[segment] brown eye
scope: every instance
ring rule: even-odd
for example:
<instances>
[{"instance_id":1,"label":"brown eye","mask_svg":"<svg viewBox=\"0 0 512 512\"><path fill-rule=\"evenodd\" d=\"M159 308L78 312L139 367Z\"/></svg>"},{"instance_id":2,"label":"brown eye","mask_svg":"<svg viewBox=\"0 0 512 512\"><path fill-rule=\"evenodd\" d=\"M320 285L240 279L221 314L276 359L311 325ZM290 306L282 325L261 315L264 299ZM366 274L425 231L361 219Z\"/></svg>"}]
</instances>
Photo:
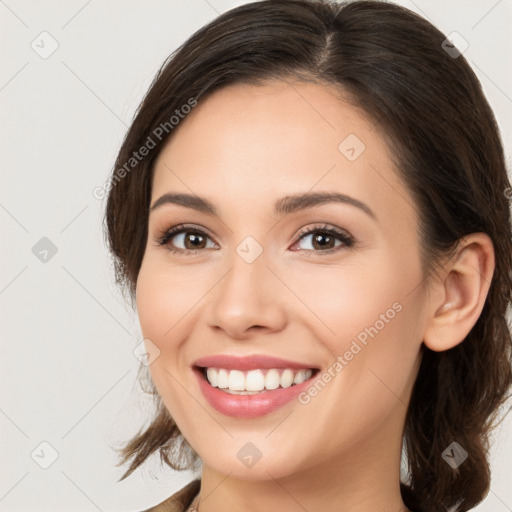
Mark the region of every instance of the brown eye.
<instances>
[{"instance_id":1,"label":"brown eye","mask_svg":"<svg viewBox=\"0 0 512 512\"><path fill-rule=\"evenodd\" d=\"M354 243L354 239L349 235L343 231L330 227L316 227L301 233L299 240L293 245L299 245L298 250L302 250L319 253L334 252L344 247L351 247ZM307 240L310 243L302 243Z\"/></svg>"},{"instance_id":2,"label":"brown eye","mask_svg":"<svg viewBox=\"0 0 512 512\"><path fill-rule=\"evenodd\" d=\"M336 239L333 235L325 234L319 233L321 234L316 234L312 236L312 243L313 247L320 250L332 248L335 246Z\"/></svg>"},{"instance_id":3,"label":"brown eye","mask_svg":"<svg viewBox=\"0 0 512 512\"><path fill-rule=\"evenodd\" d=\"M205 247L206 238L200 234L192 232L184 232L184 245L187 250L192 250Z\"/></svg>"},{"instance_id":4,"label":"brown eye","mask_svg":"<svg viewBox=\"0 0 512 512\"><path fill-rule=\"evenodd\" d=\"M166 246L173 252L179 253L196 252L194 251L210 248L215 248L216 246L211 240L207 233L196 228L180 225L167 230L162 236L157 239L157 244ZM210 245L208 242L210 239Z\"/></svg>"}]
</instances>

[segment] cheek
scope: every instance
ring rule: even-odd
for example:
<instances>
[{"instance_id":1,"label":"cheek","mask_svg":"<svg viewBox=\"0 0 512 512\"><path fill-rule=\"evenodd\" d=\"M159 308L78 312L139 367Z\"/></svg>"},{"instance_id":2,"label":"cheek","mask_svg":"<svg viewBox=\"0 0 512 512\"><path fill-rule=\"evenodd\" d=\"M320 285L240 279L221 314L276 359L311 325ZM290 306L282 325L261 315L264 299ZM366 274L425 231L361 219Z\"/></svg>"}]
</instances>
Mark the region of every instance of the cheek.
<instances>
[{"instance_id":1,"label":"cheek","mask_svg":"<svg viewBox=\"0 0 512 512\"><path fill-rule=\"evenodd\" d=\"M382 322L394 319L396 312L396 303L401 302L404 296L403 280L400 279L395 268L386 261L386 256L373 253L362 259L354 258L336 266L301 269L297 272L282 274L293 286L294 293L307 308L306 315L315 323L320 322L320 330L322 339L332 345L331 351L337 353L346 349L345 344L359 334L364 339L364 329L378 323L377 328L382 329ZM300 310L304 311L302 304ZM383 320L380 315L385 315Z\"/></svg>"},{"instance_id":2,"label":"cheek","mask_svg":"<svg viewBox=\"0 0 512 512\"><path fill-rule=\"evenodd\" d=\"M411 319L414 315L413 309L397 303L390 310L378 308L372 301L371 306L364 315L360 314L358 321L361 325L352 327L351 330L343 331L343 318L349 319L349 312L338 320L339 334L329 347L336 357L325 371L319 377L325 384L312 385L301 398L301 402L308 410L308 416L314 419L316 425L323 425L322 437L330 440L327 447L330 451L338 451L346 448L345 443L356 443L375 434L380 430L386 428L387 418L396 418L389 421L401 421L401 416L405 412L417 369L419 343L416 343L411 332ZM374 309L383 313L386 320L376 320L371 312Z\"/></svg>"},{"instance_id":3,"label":"cheek","mask_svg":"<svg viewBox=\"0 0 512 512\"><path fill-rule=\"evenodd\" d=\"M170 411L175 421L183 422L186 417L186 401L189 395L183 395L181 384L185 375L175 371L176 368L186 368L180 360L179 345L186 336L186 330L190 328L187 324L185 315L190 308L189 300L194 301L193 297L187 297L187 288L185 283L180 284L179 273L166 271L153 260L148 259L144 260L140 270L137 282L136 293L137 312L143 337L156 345L160 351L159 357L154 360L149 367L152 380L166 408Z\"/></svg>"},{"instance_id":4,"label":"cheek","mask_svg":"<svg viewBox=\"0 0 512 512\"><path fill-rule=\"evenodd\" d=\"M143 336L150 339L162 349L161 344L161 339L166 331L170 326L171 319L167 315L172 306L169 302L171 296L163 293L163 289L156 273L148 270L149 264L142 264L137 282L136 295L137 312Z\"/></svg>"},{"instance_id":5,"label":"cheek","mask_svg":"<svg viewBox=\"0 0 512 512\"><path fill-rule=\"evenodd\" d=\"M421 299L410 293L421 277L420 269L412 258L407 261L395 254L389 253L380 258L372 256L372 264L359 264L341 269L328 268L307 277L294 276L297 289L315 314L313 320L316 324L320 318L318 337L332 355L330 374L326 376L338 404L348 402L357 409L357 404L365 403L368 398L378 398L381 404L389 406L388 399L393 400L407 389L410 377L415 371L415 363L421 343Z\"/></svg>"},{"instance_id":6,"label":"cheek","mask_svg":"<svg viewBox=\"0 0 512 512\"><path fill-rule=\"evenodd\" d=\"M137 312L144 337L149 338L159 346L160 350L167 350L174 339L179 339L179 333L183 331L186 325L186 318L191 309L200 299L204 292L201 287L201 280L193 278L189 273L177 270L168 265L162 265L154 259L149 259L144 261L141 267L137 281L136 296Z\"/></svg>"}]
</instances>

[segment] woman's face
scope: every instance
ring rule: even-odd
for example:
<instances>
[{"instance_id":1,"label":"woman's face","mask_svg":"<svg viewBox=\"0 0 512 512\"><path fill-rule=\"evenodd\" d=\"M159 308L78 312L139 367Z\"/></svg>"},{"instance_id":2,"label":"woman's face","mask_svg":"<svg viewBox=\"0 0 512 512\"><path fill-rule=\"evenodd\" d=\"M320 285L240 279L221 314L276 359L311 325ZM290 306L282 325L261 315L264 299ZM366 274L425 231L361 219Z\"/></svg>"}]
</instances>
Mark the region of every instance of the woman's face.
<instances>
[{"instance_id":1,"label":"woman's face","mask_svg":"<svg viewBox=\"0 0 512 512\"><path fill-rule=\"evenodd\" d=\"M390 456L397 467L406 407L417 372L425 318L425 302L420 261L417 214L412 198L395 173L387 147L373 123L344 101L330 87L318 84L274 82L264 86L235 85L220 90L198 104L178 127L156 162L152 191L147 244L137 284L137 309L149 353L160 352L149 367L154 384L182 433L200 456L205 467L243 479L281 478L322 464L359 463L367 465ZM185 230L165 237L165 231L185 223ZM183 202L166 194L188 195L188 206ZM332 194L319 202L319 194Z\"/></svg>"}]
</instances>

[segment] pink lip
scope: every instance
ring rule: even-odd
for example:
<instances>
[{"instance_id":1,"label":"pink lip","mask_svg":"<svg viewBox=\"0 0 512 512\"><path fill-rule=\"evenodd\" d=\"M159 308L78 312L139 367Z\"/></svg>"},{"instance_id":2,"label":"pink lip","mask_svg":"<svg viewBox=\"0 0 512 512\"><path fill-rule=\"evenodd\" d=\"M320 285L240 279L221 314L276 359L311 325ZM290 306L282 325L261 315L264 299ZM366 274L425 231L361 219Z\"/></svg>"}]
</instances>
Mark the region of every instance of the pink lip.
<instances>
[{"instance_id":1,"label":"pink lip","mask_svg":"<svg viewBox=\"0 0 512 512\"><path fill-rule=\"evenodd\" d=\"M195 367L193 370L198 382L200 389L207 401L214 409L223 414L228 416L240 418L256 418L270 413L275 411L297 397L303 391L309 387L316 376L317 372L313 373L312 377L302 383L291 386L287 388L280 388L251 395L242 395L232 394L222 391L215 387L212 387L206 379L201 368Z\"/></svg>"},{"instance_id":2,"label":"pink lip","mask_svg":"<svg viewBox=\"0 0 512 512\"><path fill-rule=\"evenodd\" d=\"M302 369L314 368L308 364L264 355L238 356L233 356L225 354L204 357L197 360L193 363L193 366L243 370L279 368Z\"/></svg>"}]
</instances>

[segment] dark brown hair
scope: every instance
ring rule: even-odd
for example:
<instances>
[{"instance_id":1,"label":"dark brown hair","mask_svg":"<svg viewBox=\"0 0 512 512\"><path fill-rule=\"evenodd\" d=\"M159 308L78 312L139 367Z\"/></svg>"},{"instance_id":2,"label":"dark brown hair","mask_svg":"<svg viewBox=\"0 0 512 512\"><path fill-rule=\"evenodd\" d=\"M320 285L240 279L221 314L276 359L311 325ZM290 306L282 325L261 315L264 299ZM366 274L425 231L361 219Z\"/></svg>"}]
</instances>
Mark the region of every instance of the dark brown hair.
<instances>
[{"instance_id":1,"label":"dark brown hair","mask_svg":"<svg viewBox=\"0 0 512 512\"><path fill-rule=\"evenodd\" d=\"M195 33L164 62L139 108L123 142L115 164L106 207L105 224L109 247L114 259L117 282L129 290L132 302L146 243L152 172L156 158L173 133L168 119L192 99L199 102L218 89L234 83L262 84L267 80L292 78L333 85L376 122L392 153L398 173L410 191L419 213L423 270L426 280L465 235L476 232L486 232L494 244L496 267L482 314L464 341L449 351L435 352L425 348L406 417L404 443L409 479L400 486L405 504L414 511L466 511L482 501L491 483L488 456L490 431L497 423L499 407L504 404L512 381L512 339L506 316L512 300L512 236L510 202L512 191L507 174L498 126L478 80L463 56L446 45L446 36L424 19L399 5L376 1L334 2L307 0L274 0L249 3L228 11ZM161 461L176 469L185 469L198 460L152 386L157 412L148 427L142 430L121 449L122 465L132 460L122 479L126 478L152 454L159 452ZM440 455L455 440L469 453L468 460L453 470ZM156 146L127 172L126 165L135 151L147 144L150 136ZM168 126L162 137L154 137L156 127Z\"/></svg>"}]
</instances>

